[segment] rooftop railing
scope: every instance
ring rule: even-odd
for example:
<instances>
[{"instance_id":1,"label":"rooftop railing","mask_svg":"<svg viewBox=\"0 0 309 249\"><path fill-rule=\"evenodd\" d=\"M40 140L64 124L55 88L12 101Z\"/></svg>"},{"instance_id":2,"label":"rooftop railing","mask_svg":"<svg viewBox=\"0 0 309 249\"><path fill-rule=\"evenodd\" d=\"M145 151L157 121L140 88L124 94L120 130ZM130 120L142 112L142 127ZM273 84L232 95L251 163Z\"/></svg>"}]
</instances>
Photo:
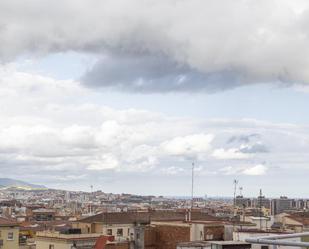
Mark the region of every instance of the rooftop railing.
<instances>
[{"instance_id":1,"label":"rooftop railing","mask_svg":"<svg viewBox=\"0 0 309 249\"><path fill-rule=\"evenodd\" d=\"M309 232L303 232L305 233L300 233L275 235L259 237L251 238L247 238L245 241L249 243L256 244L269 245L273 245L274 249L278 246L285 246L300 247L309 248L309 242L294 241L290 241L286 239L299 238L300 238L309 236Z\"/></svg>"}]
</instances>

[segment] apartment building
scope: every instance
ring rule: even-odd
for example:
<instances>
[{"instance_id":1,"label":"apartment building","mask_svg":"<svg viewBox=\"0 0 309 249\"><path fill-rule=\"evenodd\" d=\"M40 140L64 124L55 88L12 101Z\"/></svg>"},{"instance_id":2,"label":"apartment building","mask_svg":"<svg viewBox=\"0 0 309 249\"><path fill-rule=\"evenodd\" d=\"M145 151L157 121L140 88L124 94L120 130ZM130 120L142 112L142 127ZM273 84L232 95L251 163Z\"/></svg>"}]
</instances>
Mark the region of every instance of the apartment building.
<instances>
[{"instance_id":1,"label":"apartment building","mask_svg":"<svg viewBox=\"0 0 309 249\"><path fill-rule=\"evenodd\" d=\"M90 233L100 233L107 236L114 236L116 241L127 240L133 240L135 228L141 225L146 225L152 222L156 221L160 222L161 221L167 222L168 221L185 221L190 216L184 211L154 211L150 212L122 212L106 213L102 213L82 219L72 224L72 228L79 228L83 234ZM192 221L197 220L206 221L215 221L219 219L204 213L197 212L190 215Z\"/></svg>"},{"instance_id":2,"label":"apartment building","mask_svg":"<svg viewBox=\"0 0 309 249\"><path fill-rule=\"evenodd\" d=\"M294 205L295 201L294 199L290 199L284 196L283 196L278 199L272 199L271 204L271 214L274 215L279 214L285 211L290 210L293 208L293 203Z\"/></svg>"},{"instance_id":3,"label":"apartment building","mask_svg":"<svg viewBox=\"0 0 309 249\"><path fill-rule=\"evenodd\" d=\"M241 208L250 207L251 207L252 203L251 204L251 200L250 198L246 198L242 196L237 196L235 200L235 205Z\"/></svg>"},{"instance_id":4,"label":"apartment building","mask_svg":"<svg viewBox=\"0 0 309 249\"><path fill-rule=\"evenodd\" d=\"M160 222L151 222L151 224L143 227L141 226L136 228L134 235L134 244L136 249L176 249L176 247L179 243L192 242L203 241L224 240L224 226L221 222L203 221L195 221L191 222L181 221L162 221Z\"/></svg>"},{"instance_id":5,"label":"apartment building","mask_svg":"<svg viewBox=\"0 0 309 249\"><path fill-rule=\"evenodd\" d=\"M243 230L237 231L233 233L233 240L235 241L239 241L246 242L244 241L248 238L257 237L261 237L275 235L284 234L284 233L276 231L264 231L256 229L246 230L245 229ZM252 249L271 249L273 248L272 245L252 244ZM280 249L299 249L299 247L295 246L280 246ZM282 241L288 240L289 241L300 242L302 241L301 238L292 238L288 239L282 239Z\"/></svg>"},{"instance_id":6,"label":"apartment building","mask_svg":"<svg viewBox=\"0 0 309 249\"><path fill-rule=\"evenodd\" d=\"M35 240L36 244L36 249L130 249L130 242L126 241L119 242L115 241L113 236L106 236L98 234L66 234L54 232L39 232Z\"/></svg>"},{"instance_id":7,"label":"apartment building","mask_svg":"<svg viewBox=\"0 0 309 249\"><path fill-rule=\"evenodd\" d=\"M18 249L19 247L19 228L18 224L14 221L1 217L0 218L0 249Z\"/></svg>"},{"instance_id":8,"label":"apartment building","mask_svg":"<svg viewBox=\"0 0 309 249\"><path fill-rule=\"evenodd\" d=\"M93 249L95 245L97 240L101 235L102 234L64 234L57 232L38 232L35 239L36 247L36 249ZM10 249L12 248L7 248Z\"/></svg>"}]
</instances>

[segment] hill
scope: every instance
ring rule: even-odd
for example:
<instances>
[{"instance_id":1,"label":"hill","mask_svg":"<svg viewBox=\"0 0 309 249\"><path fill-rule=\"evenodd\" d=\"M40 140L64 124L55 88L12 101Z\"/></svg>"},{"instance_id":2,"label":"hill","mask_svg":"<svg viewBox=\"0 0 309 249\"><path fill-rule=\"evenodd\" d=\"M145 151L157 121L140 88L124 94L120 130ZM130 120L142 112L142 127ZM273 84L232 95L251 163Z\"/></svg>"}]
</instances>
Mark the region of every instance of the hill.
<instances>
[{"instance_id":1,"label":"hill","mask_svg":"<svg viewBox=\"0 0 309 249\"><path fill-rule=\"evenodd\" d=\"M33 184L26 182L18 180L7 178L0 178L0 188L11 188L28 189L45 189L47 188L43 185L39 185Z\"/></svg>"}]
</instances>

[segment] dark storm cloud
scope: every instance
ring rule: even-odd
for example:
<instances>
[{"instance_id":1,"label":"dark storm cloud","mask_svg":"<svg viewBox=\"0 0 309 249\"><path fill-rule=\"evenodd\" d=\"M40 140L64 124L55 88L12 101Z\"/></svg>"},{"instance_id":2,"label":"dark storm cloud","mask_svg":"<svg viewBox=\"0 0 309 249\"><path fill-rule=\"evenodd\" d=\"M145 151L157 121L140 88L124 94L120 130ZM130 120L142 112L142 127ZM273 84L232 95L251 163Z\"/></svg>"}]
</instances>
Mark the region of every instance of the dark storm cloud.
<instances>
[{"instance_id":1,"label":"dark storm cloud","mask_svg":"<svg viewBox=\"0 0 309 249\"><path fill-rule=\"evenodd\" d=\"M239 146L239 149L236 151L247 154L264 153L268 153L269 149L266 145L262 143L262 137L260 134L256 133L251 133L253 134L243 135L237 135L233 136L228 139L226 144L228 145Z\"/></svg>"},{"instance_id":2,"label":"dark storm cloud","mask_svg":"<svg viewBox=\"0 0 309 249\"><path fill-rule=\"evenodd\" d=\"M100 61L82 77L84 84L94 87L109 87L120 90L144 92L205 91L210 92L234 88L243 85L263 83L273 84L282 82L286 85L309 83L309 68L308 2L299 0L254 0L250 1L236 0L194 0L190 1L168 0L163 1L117 0L92 0L88 1L76 0L67 0L60 3L48 0L31 0L27 1L3 0L0 4L0 62L13 60L20 56L28 55L42 56L57 52L62 53L70 51L89 54L98 58L107 54L109 58Z\"/></svg>"},{"instance_id":3,"label":"dark storm cloud","mask_svg":"<svg viewBox=\"0 0 309 249\"><path fill-rule=\"evenodd\" d=\"M248 143L253 139L255 139L260 138L260 134L255 133L253 134L245 135L233 136L228 139L227 143L232 143L236 142L241 143Z\"/></svg>"},{"instance_id":4,"label":"dark storm cloud","mask_svg":"<svg viewBox=\"0 0 309 249\"><path fill-rule=\"evenodd\" d=\"M268 153L269 151L269 149L263 144L255 143L257 144L249 145L245 146L240 149L239 148L239 152L246 153L244 154L259 153Z\"/></svg>"},{"instance_id":5,"label":"dark storm cloud","mask_svg":"<svg viewBox=\"0 0 309 249\"><path fill-rule=\"evenodd\" d=\"M208 73L207 74L192 68L187 65L178 63L169 59L165 56L160 55L158 56L146 54L132 55L134 54L114 54L102 59L94 65L94 67L85 74L81 79L84 84L91 87L109 88L127 91L142 92L149 93L179 91L188 92L205 91L212 92L224 90L233 86L241 85L244 79L242 75L232 70Z\"/></svg>"}]
</instances>

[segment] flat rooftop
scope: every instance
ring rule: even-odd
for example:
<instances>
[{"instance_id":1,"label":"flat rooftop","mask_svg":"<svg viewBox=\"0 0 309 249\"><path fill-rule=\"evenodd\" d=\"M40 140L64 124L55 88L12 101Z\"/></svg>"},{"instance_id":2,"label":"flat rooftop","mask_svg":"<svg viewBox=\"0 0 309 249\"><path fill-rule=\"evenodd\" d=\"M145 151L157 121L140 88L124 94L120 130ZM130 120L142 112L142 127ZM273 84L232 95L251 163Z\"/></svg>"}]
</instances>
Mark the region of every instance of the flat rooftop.
<instances>
[{"instance_id":1,"label":"flat rooftop","mask_svg":"<svg viewBox=\"0 0 309 249\"><path fill-rule=\"evenodd\" d=\"M251 244L246 242L240 241L210 241L211 244L222 245L251 245Z\"/></svg>"},{"instance_id":2,"label":"flat rooftop","mask_svg":"<svg viewBox=\"0 0 309 249\"><path fill-rule=\"evenodd\" d=\"M195 241L193 242L182 242L177 244L177 246L186 247L190 246L191 247L204 247L209 246L210 248L211 244L209 242L205 241Z\"/></svg>"},{"instance_id":3,"label":"flat rooftop","mask_svg":"<svg viewBox=\"0 0 309 249\"><path fill-rule=\"evenodd\" d=\"M239 241L195 241L191 242L182 242L177 244L177 246L184 247L208 247L210 248L212 244L219 245L251 245L250 243Z\"/></svg>"},{"instance_id":4,"label":"flat rooftop","mask_svg":"<svg viewBox=\"0 0 309 249\"><path fill-rule=\"evenodd\" d=\"M101 234L96 233L86 234L63 234L56 232L37 232L36 234L36 238L39 239L51 239L70 240L80 240L95 239L103 235Z\"/></svg>"}]
</instances>

